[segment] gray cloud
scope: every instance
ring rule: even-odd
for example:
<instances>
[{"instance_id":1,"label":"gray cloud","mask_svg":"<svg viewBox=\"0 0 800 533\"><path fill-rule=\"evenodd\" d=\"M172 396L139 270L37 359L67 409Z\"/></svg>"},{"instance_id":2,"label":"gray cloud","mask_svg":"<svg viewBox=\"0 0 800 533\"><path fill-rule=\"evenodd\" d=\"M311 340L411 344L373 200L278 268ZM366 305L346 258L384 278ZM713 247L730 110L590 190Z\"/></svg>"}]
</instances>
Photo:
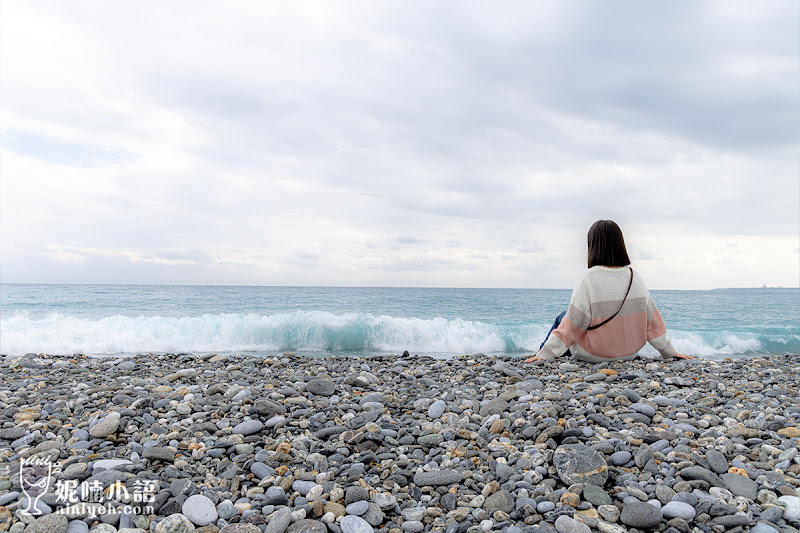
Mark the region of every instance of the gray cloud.
<instances>
[{"instance_id":1,"label":"gray cloud","mask_svg":"<svg viewBox=\"0 0 800 533\"><path fill-rule=\"evenodd\" d=\"M244 2L234 7L186 2L161 9L117 3L90 8L43 1L5 6L3 23L4 111L2 203L5 279L27 281L47 263L49 279L97 278L96 270L116 263L121 280L171 279L180 270L184 282L207 282L211 276L245 283L571 286L575 270L583 267L585 230L595 218L614 218L622 224L628 240L668 285L693 287L707 282L672 273L667 261L736 242L743 257L762 255L766 246L796 249L800 188L797 179L796 23L800 8L793 3L722 1L669 3L513 2L503 10L477 2L378 4L362 2L283 4ZM785 286L797 282L797 260L777 257L774 268ZM756 283L761 267L743 258L737 285ZM558 277L547 269L560 264Z\"/></svg>"}]
</instances>

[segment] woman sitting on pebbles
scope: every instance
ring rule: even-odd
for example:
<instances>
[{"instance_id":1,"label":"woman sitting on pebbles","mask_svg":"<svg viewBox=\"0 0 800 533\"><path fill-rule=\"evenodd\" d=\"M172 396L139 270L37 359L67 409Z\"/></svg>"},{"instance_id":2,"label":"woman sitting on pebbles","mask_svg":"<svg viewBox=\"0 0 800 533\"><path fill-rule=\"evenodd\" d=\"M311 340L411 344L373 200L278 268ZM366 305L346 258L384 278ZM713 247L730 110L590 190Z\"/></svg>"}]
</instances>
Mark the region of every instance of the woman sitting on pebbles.
<instances>
[{"instance_id":1,"label":"woman sitting on pebbles","mask_svg":"<svg viewBox=\"0 0 800 533\"><path fill-rule=\"evenodd\" d=\"M631 268L622 233L618 225L611 220L599 220L592 225L588 233L588 270L579 280L573 292L568 310L558 316L535 357L529 358L526 362L549 360L571 352L576 358L594 363L615 360L632 360L647 341L666 359L692 359L675 350L666 331L664 320L656 307L640 275Z\"/></svg>"}]
</instances>

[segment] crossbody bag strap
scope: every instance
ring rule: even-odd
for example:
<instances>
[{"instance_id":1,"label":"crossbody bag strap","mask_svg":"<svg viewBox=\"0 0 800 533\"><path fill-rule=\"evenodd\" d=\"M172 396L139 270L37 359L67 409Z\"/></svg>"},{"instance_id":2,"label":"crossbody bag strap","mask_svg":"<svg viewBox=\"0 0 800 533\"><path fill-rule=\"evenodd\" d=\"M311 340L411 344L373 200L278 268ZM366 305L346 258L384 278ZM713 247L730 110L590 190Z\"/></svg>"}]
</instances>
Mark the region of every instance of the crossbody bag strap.
<instances>
[{"instance_id":1,"label":"crossbody bag strap","mask_svg":"<svg viewBox=\"0 0 800 533\"><path fill-rule=\"evenodd\" d=\"M598 328L604 325L610 321L618 315L624 305L632 285L633 275L632 268L628 267L630 268L630 281L621 305L619 309L611 316L606 319L602 322L593 326L588 327L587 330L593 330Z\"/></svg>"}]
</instances>

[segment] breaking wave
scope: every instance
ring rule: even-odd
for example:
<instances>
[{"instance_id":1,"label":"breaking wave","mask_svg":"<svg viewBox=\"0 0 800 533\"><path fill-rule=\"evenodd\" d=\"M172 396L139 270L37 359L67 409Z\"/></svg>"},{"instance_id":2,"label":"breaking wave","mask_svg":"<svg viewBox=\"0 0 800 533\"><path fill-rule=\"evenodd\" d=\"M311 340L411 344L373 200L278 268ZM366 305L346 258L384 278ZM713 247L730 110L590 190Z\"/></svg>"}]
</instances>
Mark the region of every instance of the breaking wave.
<instances>
[{"instance_id":1,"label":"breaking wave","mask_svg":"<svg viewBox=\"0 0 800 533\"><path fill-rule=\"evenodd\" d=\"M289 351L311 355L402 353L405 349L414 354L518 353L534 353L549 329L549 324L504 325L471 320L436 318L428 319L312 311L274 314L205 314L197 317L127 316L120 315L94 319L56 314L34 319L23 311L0 321L0 352L8 354L34 353L105 355L109 354L199 352L243 352L271 354ZM706 357L720 357L765 354L800 353L800 337L789 330L785 334L765 335L736 332L698 332L670 330L674 345L680 352ZM642 353L656 353L646 345Z\"/></svg>"}]
</instances>

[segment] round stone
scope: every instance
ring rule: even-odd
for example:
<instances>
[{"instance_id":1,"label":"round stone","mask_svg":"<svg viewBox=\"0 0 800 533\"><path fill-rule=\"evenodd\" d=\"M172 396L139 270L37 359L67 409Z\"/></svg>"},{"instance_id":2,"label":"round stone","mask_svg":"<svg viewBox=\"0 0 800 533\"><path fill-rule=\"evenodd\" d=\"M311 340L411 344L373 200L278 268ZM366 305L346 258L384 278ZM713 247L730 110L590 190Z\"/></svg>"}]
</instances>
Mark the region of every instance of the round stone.
<instances>
[{"instance_id":1,"label":"round stone","mask_svg":"<svg viewBox=\"0 0 800 533\"><path fill-rule=\"evenodd\" d=\"M316 520L308 519L301 519L289 525L288 532L291 533L327 533L327 528L324 523Z\"/></svg>"},{"instance_id":2,"label":"round stone","mask_svg":"<svg viewBox=\"0 0 800 533\"><path fill-rule=\"evenodd\" d=\"M173 462L176 454L176 452L170 448L157 446L150 446L144 450L142 457L148 460L157 460L163 462Z\"/></svg>"},{"instance_id":3,"label":"round stone","mask_svg":"<svg viewBox=\"0 0 800 533\"><path fill-rule=\"evenodd\" d=\"M261 531L257 526L253 524L243 523L238 523L236 524L231 524L222 528L218 533L261 533Z\"/></svg>"},{"instance_id":4,"label":"round stone","mask_svg":"<svg viewBox=\"0 0 800 533\"><path fill-rule=\"evenodd\" d=\"M584 487L582 494L584 499L596 507L603 505L608 505L612 504L612 499L604 489L596 485L588 485Z\"/></svg>"},{"instance_id":5,"label":"round stone","mask_svg":"<svg viewBox=\"0 0 800 533\"><path fill-rule=\"evenodd\" d=\"M157 524L155 529L155 533L188 533L194 531L194 526L190 520L185 516L179 513L174 513L169 516Z\"/></svg>"},{"instance_id":6,"label":"round stone","mask_svg":"<svg viewBox=\"0 0 800 533\"><path fill-rule=\"evenodd\" d=\"M71 520L68 524L66 531L66 533L88 533L89 529L87 524L85 522L78 520Z\"/></svg>"},{"instance_id":7,"label":"round stone","mask_svg":"<svg viewBox=\"0 0 800 533\"><path fill-rule=\"evenodd\" d=\"M483 504L482 508L491 514L498 510L509 514L514 508L514 498L507 490L499 490L486 498Z\"/></svg>"},{"instance_id":8,"label":"round stone","mask_svg":"<svg viewBox=\"0 0 800 533\"><path fill-rule=\"evenodd\" d=\"M796 520L800 519L800 497L788 495L783 495L776 500L784 505L783 519L787 520Z\"/></svg>"},{"instance_id":9,"label":"round stone","mask_svg":"<svg viewBox=\"0 0 800 533\"><path fill-rule=\"evenodd\" d=\"M196 525L203 526L210 524L218 519L218 514L214 503L207 497L201 494L197 494L189 497L184 503L181 509L183 515L187 517L190 521Z\"/></svg>"},{"instance_id":10,"label":"round stone","mask_svg":"<svg viewBox=\"0 0 800 533\"><path fill-rule=\"evenodd\" d=\"M620 514L620 520L627 526L639 528L652 528L658 525L662 519L662 515L661 510L647 503L637 501L626 504L623 508Z\"/></svg>"},{"instance_id":11,"label":"round stone","mask_svg":"<svg viewBox=\"0 0 800 533\"><path fill-rule=\"evenodd\" d=\"M693 506L679 501L670 501L660 510L664 518L670 519L675 518L682 518L683 520L690 521L695 518L696 512Z\"/></svg>"},{"instance_id":12,"label":"round stone","mask_svg":"<svg viewBox=\"0 0 800 533\"><path fill-rule=\"evenodd\" d=\"M600 517L606 521L612 523L616 522L619 518L620 511L616 506L612 505L600 505L597 510Z\"/></svg>"},{"instance_id":13,"label":"round stone","mask_svg":"<svg viewBox=\"0 0 800 533\"><path fill-rule=\"evenodd\" d=\"M97 438L104 438L114 433L119 428L120 422L120 414L116 412L113 412L97 421L89 430L90 436Z\"/></svg>"},{"instance_id":14,"label":"round stone","mask_svg":"<svg viewBox=\"0 0 800 533\"><path fill-rule=\"evenodd\" d=\"M66 533L68 525L68 519L62 514L48 514L36 519L32 524L25 528L25 533Z\"/></svg>"},{"instance_id":15,"label":"round stone","mask_svg":"<svg viewBox=\"0 0 800 533\"><path fill-rule=\"evenodd\" d=\"M352 503L346 506L346 514L351 515L361 516L366 513L369 508L369 502L365 500L361 500Z\"/></svg>"},{"instance_id":16,"label":"round stone","mask_svg":"<svg viewBox=\"0 0 800 533\"><path fill-rule=\"evenodd\" d=\"M755 500L757 496L757 486L755 482L748 478L742 475L730 473L725 473L720 476L730 492L737 496L741 496L751 500Z\"/></svg>"},{"instance_id":17,"label":"round stone","mask_svg":"<svg viewBox=\"0 0 800 533\"><path fill-rule=\"evenodd\" d=\"M446 402L440 399L435 401L431 405L428 410L428 416L433 419L437 419L443 415L445 411L446 407Z\"/></svg>"},{"instance_id":18,"label":"round stone","mask_svg":"<svg viewBox=\"0 0 800 533\"><path fill-rule=\"evenodd\" d=\"M728 469L728 462L725 456L720 451L713 449L705 451L705 458L708 463L711 470L718 474L726 473Z\"/></svg>"},{"instance_id":19,"label":"round stone","mask_svg":"<svg viewBox=\"0 0 800 533\"><path fill-rule=\"evenodd\" d=\"M284 533L291 522L292 516L291 508L287 507L282 507L273 513L265 529L265 533Z\"/></svg>"},{"instance_id":20,"label":"round stone","mask_svg":"<svg viewBox=\"0 0 800 533\"><path fill-rule=\"evenodd\" d=\"M568 486L577 483L591 485L603 486L608 477L608 468L604 459L597 451L583 444L567 444L558 447L553 456L553 463L560 479Z\"/></svg>"},{"instance_id":21,"label":"round stone","mask_svg":"<svg viewBox=\"0 0 800 533\"><path fill-rule=\"evenodd\" d=\"M257 433L263 429L264 425L261 421L257 420L245 420L235 426L232 430L232 434L240 434L245 436Z\"/></svg>"},{"instance_id":22,"label":"round stone","mask_svg":"<svg viewBox=\"0 0 800 533\"><path fill-rule=\"evenodd\" d=\"M565 515L560 515L555 522L555 528L560 533L591 533L590 528L586 525L577 521L570 517Z\"/></svg>"},{"instance_id":23,"label":"round stone","mask_svg":"<svg viewBox=\"0 0 800 533\"><path fill-rule=\"evenodd\" d=\"M431 486L433 487L450 485L454 483L459 483L464 479L460 472L453 470L434 470L427 472L423 471L415 473L413 480L414 484L418 487Z\"/></svg>"},{"instance_id":24,"label":"round stone","mask_svg":"<svg viewBox=\"0 0 800 533\"><path fill-rule=\"evenodd\" d=\"M396 499L393 495L386 493L377 493L373 498L373 502L378 505L382 509L390 509L394 507L397 503Z\"/></svg>"},{"instance_id":25,"label":"round stone","mask_svg":"<svg viewBox=\"0 0 800 533\"><path fill-rule=\"evenodd\" d=\"M335 391L335 386L333 382L329 380L325 379L311 379L306 386L306 390L316 395L321 396L329 397L333 395Z\"/></svg>"},{"instance_id":26,"label":"round stone","mask_svg":"<svg viewBox=\"0 0 800 533\"><path fill-rule=\"evenodd\" d=\"M365 520L359 516L352 515L348 515L343 517L340 523L340 526L342 533L373 533L373 527Z\"/></svg>"}]
</instances>

